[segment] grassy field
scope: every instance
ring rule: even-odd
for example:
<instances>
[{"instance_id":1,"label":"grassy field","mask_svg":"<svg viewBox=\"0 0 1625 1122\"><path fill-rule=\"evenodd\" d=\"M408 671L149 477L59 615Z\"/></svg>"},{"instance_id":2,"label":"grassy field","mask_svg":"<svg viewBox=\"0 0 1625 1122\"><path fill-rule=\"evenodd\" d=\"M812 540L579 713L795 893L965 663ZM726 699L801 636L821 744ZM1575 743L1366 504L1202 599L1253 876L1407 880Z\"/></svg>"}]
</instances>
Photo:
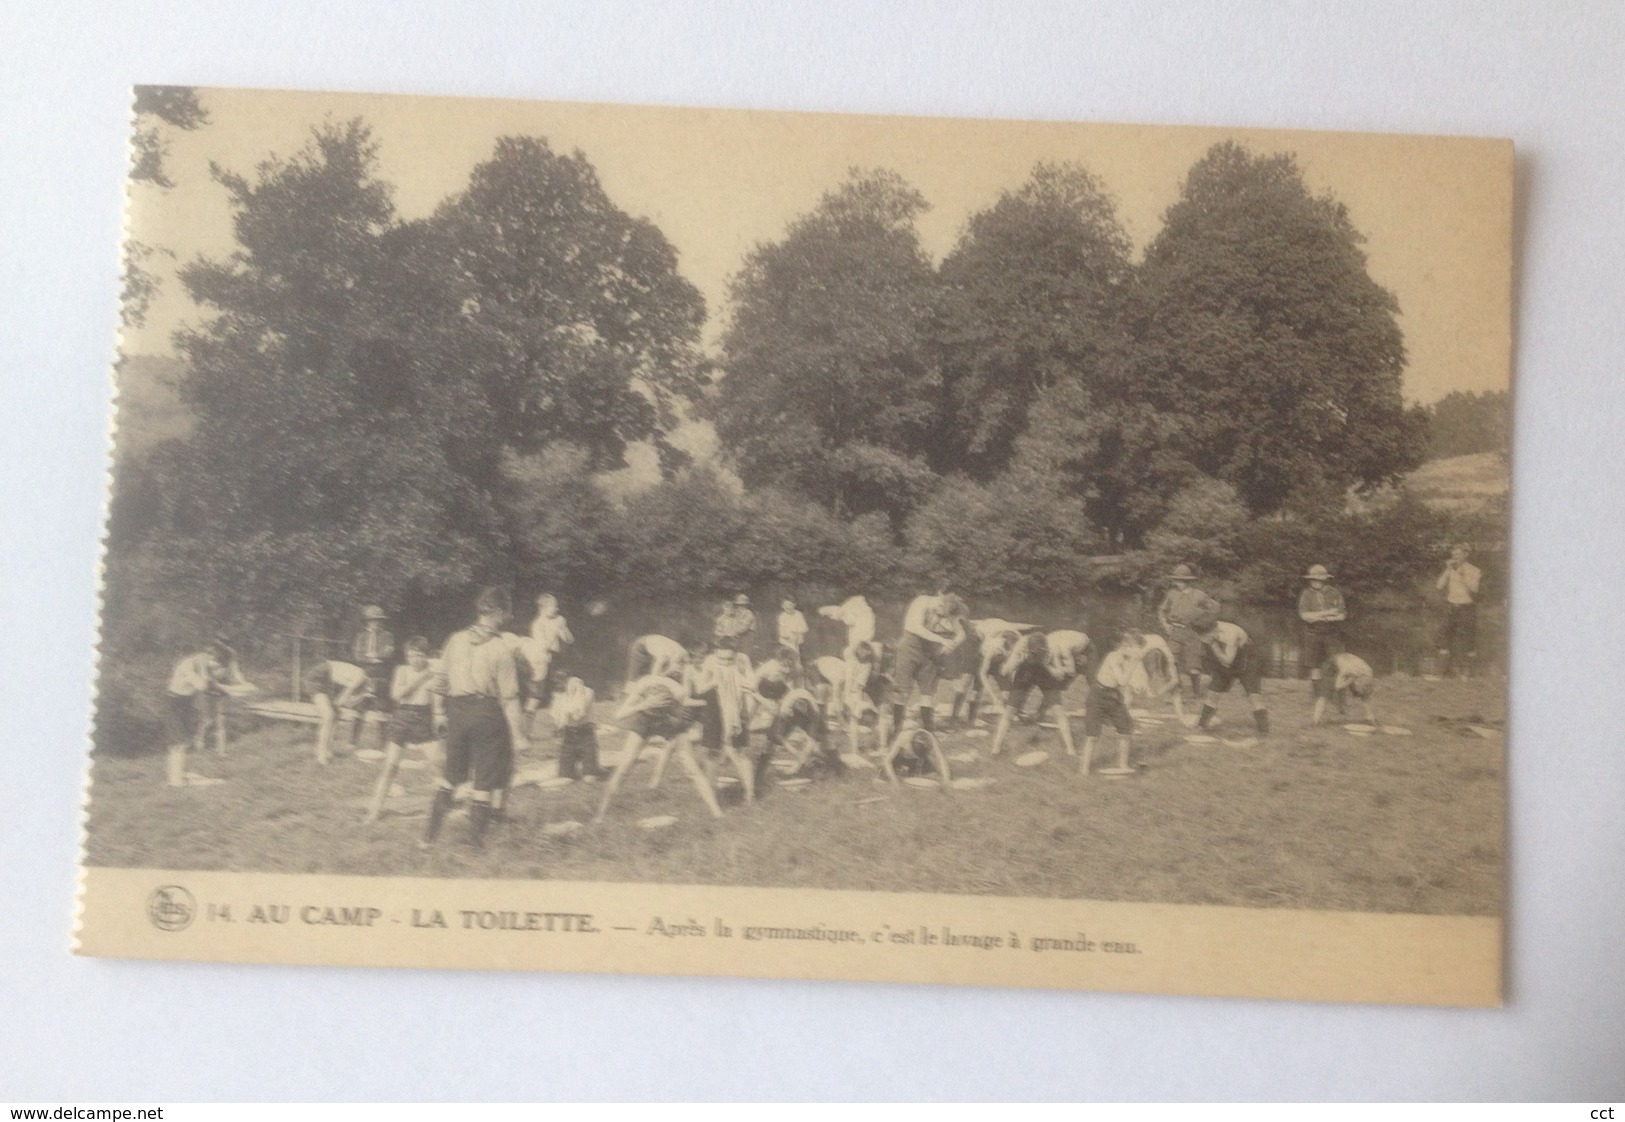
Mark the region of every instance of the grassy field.
<instances>
[{"instance_id":1,"label":"grassy field","mask_svg":"<svg viewBox=\"0 0 1625 1122\"><path fill-rule=\"evenodd\" d=\"M955 775L989 775L995 782L978 790L890 788L863 771L796 790L770 784L754 806L725 801L725 817L713 821L675 761L659 790L647 789L648 763L636 766L606 823L559 838L543 833L547 822L590 819L601 787L580 783L553 792L521 786L482 853L465 845L466 824L454 816L433 849L417 847L434 773L426 767L401 772L404 794L390 800L380 822L364 826L362 808L381 766L346 755L322 769L310 757L311 728L243 719L229 754L194 756L190 768L223 783L178 789L164 786L162 754L97 756L87 860L96 865L357 874L735 884L1443 914L1499 914L1503 898L1504 744L1467 730L1462 721L1503 717L1504 681L1434 682L1394 676L1381 681L1376 700L1381 721L1412 728L1414 736L1355 736L1338 725L1310 729L1307 683L1268 681L1275 736L1254 746L1188 744L1170 713L1136 737L1137 777L1081 779L1051 730L1020 726L1000 759L987 759L988 738L948 733L949 753L979 752L977 761L954 764ZM1222 734L1238 740L1252 731L1244 699L1238 694L1220 698ZM1033 746L1051 752L1045 764L1025 770L1011 760ZM658 813L678 816L677 825L649 833L636 821ZM545 766L553 745L546 736L519 767ZM619 748L621 734L604 720L599 733L605 751Z\"/></svg>"}]
</instances>

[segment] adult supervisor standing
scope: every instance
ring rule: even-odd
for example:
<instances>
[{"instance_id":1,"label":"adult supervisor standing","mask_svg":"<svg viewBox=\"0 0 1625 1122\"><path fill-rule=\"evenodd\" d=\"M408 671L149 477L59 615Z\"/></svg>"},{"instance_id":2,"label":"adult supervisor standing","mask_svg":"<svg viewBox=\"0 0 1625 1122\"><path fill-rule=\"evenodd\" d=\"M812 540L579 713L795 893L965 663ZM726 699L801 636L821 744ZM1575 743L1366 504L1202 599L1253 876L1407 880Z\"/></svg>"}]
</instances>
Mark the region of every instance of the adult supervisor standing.
<instances>
[{"instance_id":1,"label":"adult supervisor standing","mask_svg":"<svg viewBox=\"0 0 1625 1122\"><path fill-rule=\"evenodd\" d=\"M1445 594L1446 615L1439 650L1442 660L1441 675L1447 678L1457 671L1466 677L1477 648L1477 602L1482 572L1468 561L1469 549L1464 543L1452 548L1450 558L1436 583L1437 589Z\"/></svg>"},{"instance_id":2,"label":"adult supervisor standing","mask_svg":"<svg viewBox=\"0 0 1625 1122\"><path fill-rule=\"evenodd\" d=\"M1323 670L1332 659L1345 651L1343 631L1347 613L1343 594L1331 583L1332 575L1324 565L1314 563L1304 576L1309 585L1299 594L1298 613L1302 626L1302 658L1310 668L1311 696L1316 699L1322 699L1321 686Z\"/></svg>"},{"instance_id":3,"label":"adult supervisor standing","mask_svg":"<svg viewBox=\"0 0 1625 1122\"><path fill-rule=\"evenodd\" d=\"M477 622L451 635L441 652L445 678L445 766L431 806L424 844L432 843L452 802L455 787L471 779L470 842L480 848L493 811L493 802L510 782L515 751L525 746L517 662L500 632L512 615L511 596L502 588L486 588L476 599Z\"/></svg>"},{"instance_id":4,"label":"adult supervisor standing","mask_svg":"<svg viewBox=\"0 0 1625 1122\"><path fill-rule=\"evenodd\" d=\"M1157 616L1174 657L1182 688L1188 682L1193 700L1200 702L1202 698L1201 681L1204 653L1202 637L1217 622L1220 606L1215 599L1196 587L1196 577L1190 565L1181 563L1176 566L1169 577L1173 584L1158 607ZM1175 708L1183 715L1179 702L1179 692L1174 693Z\"/></svg>"},{"instance_id":5,"label":"adult supervisor standing","mask_svg":"<svg viewBox=\"0 0 1625 1122\"><path fill-rule=\"evenodd\" d=\"M363 612L364 626L352 642L352 662L366 673L371 685L371 695L382 704L388 701L396 646L394 635L383 626L389 616L379 605L368 605Z\"/></svg>"}]
</instances>

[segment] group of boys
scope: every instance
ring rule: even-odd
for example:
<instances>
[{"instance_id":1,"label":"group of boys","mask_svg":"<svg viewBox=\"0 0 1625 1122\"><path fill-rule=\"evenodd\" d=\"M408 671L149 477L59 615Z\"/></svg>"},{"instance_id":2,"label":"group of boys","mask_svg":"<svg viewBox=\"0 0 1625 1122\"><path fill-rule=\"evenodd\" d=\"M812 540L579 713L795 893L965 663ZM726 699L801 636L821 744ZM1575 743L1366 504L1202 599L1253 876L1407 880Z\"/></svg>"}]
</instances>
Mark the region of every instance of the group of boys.
<instances>
[{"instance_id":1,"label":"group of boys","mask_svg":"<svg viewBox=\"0 0 1625 1122\"><path fill-rule=\"evenodd\" d=\"M1184 720L1182 693L1200 704L1195 726L1207 731L1218 717L1214 698L1240 682L1261 737L1270 735L1269 712L1262 696L1263 654L1245 627L1221 617L1220 602L1201 589L1190 565L1179 564L1155 615L1163 635L1125 630L1109 651L1098 650L1081 630L1050 631L1001 619L971 619L964 600L945 587L910 601L895 645L877 642L875 613L861 594L817 611L846 630L842 654L802 661L809 625L792 598L782 601L770 654L754 666L749 656L758 623L745 592L723 604L708 640L643 635L630 646L625 695L616 716L629 730L625 750L612 773L598 767L593 691L557 663L573 638L553 596L542 594L528 638L504 630L514 614L507 591L490 587L476 597L476 622L450 636L436 659L423 636L408 639L399 665L384 611L369 605L347 660L324 660L303 677L318 711L317 760L327 764L340 712L353 713L352 748L369 708L387 714L385 765L367 819L376 819L406 746L442 742L442 763L424 840L435 839L460 784L470 784L470 838L479 845L513 778L514 754L529 744L527 716L546 706L560 737L560 776L609 779L595 819L600 821L646 741L663 740L651 787L676 754L711 812L718 816L716 764L730 762L749 801L772 754L798 737L807 747L794 752L804 772L842 771L842 758L828 743L832 725L846 724L851 758L870 727L885 775L934 772L947 782L947 762L936 739L936 692L944 678L953 686L950 719L978 725L978 707L989 700L1000 713L990 752L997 757L1033 691L1041 697L1035 720L1050 712L1068 755L1077 755L1061 694L1080 677L1088 682L1081 770L1087 776L1097 742L1109 724L1119 737L1118 764L1105 773L1126 774L1134 723L1131 702L1172 692L1175 711ZM1314 703L1311 724L1321 723L1327 703L1361 699L1369 722L1375 677L1370 665L1344 648L1347 605L1325 565L1309 567L1297 606ZM169 784L187 784L186 753L213 726L223 735L223 699L249 688L227 642L220 638L176 663L168 688ZM1476 606L1481 574L1458 545L1437 582L1448 611L1440 650L1446 669L1463 667L1476 643ZM749 759L752 728L766 731L765 750Z\"/></svg>"}]
</instances>

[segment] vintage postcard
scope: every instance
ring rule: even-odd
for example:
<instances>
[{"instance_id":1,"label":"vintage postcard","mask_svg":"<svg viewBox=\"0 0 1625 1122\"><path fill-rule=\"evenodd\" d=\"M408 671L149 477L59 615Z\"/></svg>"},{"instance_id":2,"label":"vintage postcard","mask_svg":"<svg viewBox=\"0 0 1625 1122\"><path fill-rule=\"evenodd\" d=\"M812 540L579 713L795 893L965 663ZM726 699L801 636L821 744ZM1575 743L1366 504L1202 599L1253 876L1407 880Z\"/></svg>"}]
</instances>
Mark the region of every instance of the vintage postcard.
<instances>
[{"instance_id":1,"label":"vintage postcard","mask_svg":"<svg viewBox=\"0 0 1625 1122\"><path fill-rule=\"evenodd\" d=\"M1502 998L1513 146L1483 139L849 116L142 86L136 91L97 691L76 949L82 954L192 960L871 979L1365 1002L1488 1005Z\"/></svg>"}]
</instances>

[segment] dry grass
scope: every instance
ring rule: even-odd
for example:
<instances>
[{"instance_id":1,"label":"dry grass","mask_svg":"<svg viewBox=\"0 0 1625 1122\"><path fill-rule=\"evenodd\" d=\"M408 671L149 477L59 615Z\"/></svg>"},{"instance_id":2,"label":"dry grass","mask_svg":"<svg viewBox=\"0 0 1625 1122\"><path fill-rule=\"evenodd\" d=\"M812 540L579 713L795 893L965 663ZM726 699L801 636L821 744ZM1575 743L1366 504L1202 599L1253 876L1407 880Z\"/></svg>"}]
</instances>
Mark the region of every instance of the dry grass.
<instances>
[{"instance_id":1,"label":"dry grass","mask_svg":"<svg viewBox=\"0 0 1625 1122\"><path fill-rule=\"evenodd\" d=\"M1446 914L1499 914L1503 879L1503 745L1437 719L1502 716L1504 681L1432 682L1396 677L1382 680L1377 697L1380 718L1415 730L1410 737L1355 737L1338 727L1309 729L1307 683L1268 681L1275 736L1253 747L1186 744L1174 722L1136 737L1138 777L1080 779L1050 730L1019 728L1001 760L985 760L987 739L948 734L947 751L982 750L980 763L956 765L956 774L994 776L996 783L976 791L886 788L865 772L794 791L771 786L755 805L729 805L723 820L710 820L684 775L674 765L659 790L646 789L647 763L636 768L606 823L562 838L544 836L544 823L591 817L600 788L580 783L556 792L521 787L483 853L464 845L465 826L455 818L431 850L416 847L432 782L429 769L401 773L409 792L370 827L356 804L369 794L379 766L345 756L324 770L311 760L308 727L262 726L242 734L226 757L197 757L193 770L226 780L217 786L173 790L164 786L162 755L97 757L87 859L97 865L355 874L733 884ZM1242 696L1220 698L1225 734L1240 738L1252 725ZM1031 740L1052 753L1045 765L1023 770L1010 762ZM666 812L680 817L677 826L650 834L635 821ZM617 748L621 734L605 724L602 745Z\"/></svg>"}]
</instances>

